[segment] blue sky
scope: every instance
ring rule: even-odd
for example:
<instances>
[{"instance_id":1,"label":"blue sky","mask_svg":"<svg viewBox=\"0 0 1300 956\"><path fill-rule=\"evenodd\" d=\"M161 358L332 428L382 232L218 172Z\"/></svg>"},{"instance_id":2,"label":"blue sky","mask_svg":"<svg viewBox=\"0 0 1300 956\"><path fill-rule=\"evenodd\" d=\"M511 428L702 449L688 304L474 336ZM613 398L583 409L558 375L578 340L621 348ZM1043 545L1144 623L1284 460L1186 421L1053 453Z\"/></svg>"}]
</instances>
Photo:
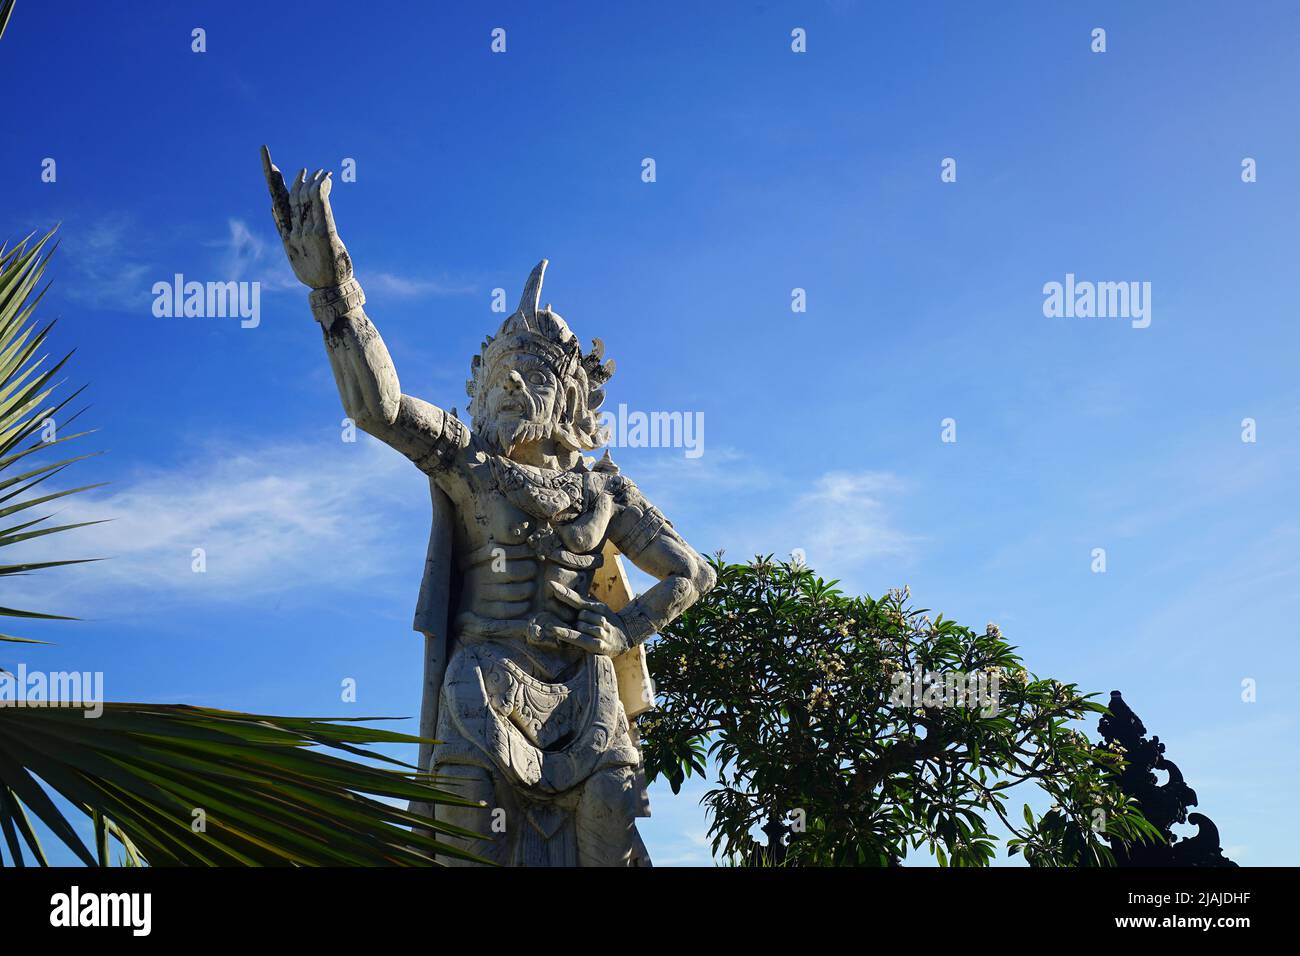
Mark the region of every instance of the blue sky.
<instances>
[{"instance_id":1,"label":"blue sky","mask_svg":"<svg viewBox=\"0 0 1300 956\"><path fill-rule=\"evenodd\" d=\"M608 406L704 413L705 454L689 461L680 449L618 449L614 457L701 551L806 553L811 566L865 594L908 583L920 603L974 626L997 620L1034 671L1125 695L1185 773L1233 858L1250 865L1297 862L1297 631L1300 566L1297 216L1300 137L1294 118L1296 8L1287 3L888 4L537 5L132 3L130 9L21 2L0 48L7 131L0 144L1 234L64 223L45 315L59 318L54 349L76 348L69 381L87 383L101 457L78 466L78 479L113 483L66 506L63 515L116 520L30 551L112 555L114 560L23 580L13 596L88 620L24 631L60 643L23 656L30 668L103 670L110 699L169 700L268 712L417 714L420 643L409 627L426 535L423 478L400 456L368 441L342 443L338 399L306 297L283 264L256 153L264 141L286 172L356 162L356 183L335 183L334 212L407 393L462 410L469 357L502 317L489 310L494 287L515 298L532 264L550 258L545 296L585 340L599 335L619 364ZM1151 282L1151 323L1043 316L1043 286L1069 274L1089 280ZM151 286L180 272L189 280L261 282L261 322L153 316ZM645 838L659 864L707 862L697 785L675 798L656 786ZM358 703L340 703L340 681L357 680ZM190 572L192 548L206 548L208 573ZM807 53L790 51L792 28L807 29ZM1107 52L1090 52L1093 28L1106 28ZM506 53L489 52L494 27L506 29ZM940 182L943 158L957 160L957 182ZM807 289L807 312L791 312L793 288ZM207 52L191 52L192 28L206 29ZM956 419L957 442L940 441L942 419ZM1242 182L1243 158L1256 159L1259 181ZM1258 441L1240 440L1245 417L1257 420ZM1107 573L1090 570L1097 547L1107 549ZM1242 679L1257 681L1258 700L1242 702ZM657 182L641 181L643 158L655 159ZM56 160L57 181L41 182L43 159Z\"/></svg>"}]
</instances>

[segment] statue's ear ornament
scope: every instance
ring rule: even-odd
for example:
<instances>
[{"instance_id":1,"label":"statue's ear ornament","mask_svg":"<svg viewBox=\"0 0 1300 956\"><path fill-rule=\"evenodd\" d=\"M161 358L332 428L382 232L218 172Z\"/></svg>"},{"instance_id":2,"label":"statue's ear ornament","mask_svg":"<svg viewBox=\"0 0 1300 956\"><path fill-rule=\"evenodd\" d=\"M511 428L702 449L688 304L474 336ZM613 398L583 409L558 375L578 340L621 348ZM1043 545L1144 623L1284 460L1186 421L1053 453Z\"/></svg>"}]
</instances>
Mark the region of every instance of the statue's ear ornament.
<instances>
[{"instance_id":1,"label":"statue's ear ornament","mask_svg":"<svg viewBox=\"0 0 1300 956\"><path fill-rule=\"evenodd\" d=\"M612 376L617 367L614 360L608 360L602 366L601 361L604 354L604 344L602 339L596 337L592 342L592 350L582 360L589 381L594 391L605 384Z\"/></svg>"},{"instance_id":2,"label":"statue's ear ornament","mask_svg":"<svg viewBox=\"0 0 1300 956\"><path fill-rule=\"evenodd\" d=\"M578 400L578 393L576 388L571 385L565 390L563 409L560 416L560 423L564 425L569 425L573 424Z\"/></svg>"}]
</instances>

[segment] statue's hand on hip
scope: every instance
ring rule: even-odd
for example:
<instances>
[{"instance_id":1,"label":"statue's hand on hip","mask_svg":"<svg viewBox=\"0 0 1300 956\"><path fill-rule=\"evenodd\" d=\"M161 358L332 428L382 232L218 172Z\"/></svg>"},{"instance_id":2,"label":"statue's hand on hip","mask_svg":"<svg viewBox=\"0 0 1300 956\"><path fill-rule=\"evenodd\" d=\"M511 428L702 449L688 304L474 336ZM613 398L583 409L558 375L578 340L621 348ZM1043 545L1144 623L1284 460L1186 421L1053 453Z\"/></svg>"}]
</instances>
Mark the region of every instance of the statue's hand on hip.
<instances>
[{"instance_id":1,"label":"statue's hand on hip","mask_svg":"<svg viewBox=\"0 0 1300 956\"><path fill-rule=\"evenodd\" d=\"M634 645L622 617L603 603L585 598L573 590L557 582L551 582L552 591L561 601L580 612L572 628L553 626L554 637L582 648L590 653L615 657L629 650Z\"/></svg>"},{"instance_id":2,"label":"statue's hand on hip","mask_svg":"<svg viewBox=\"0 0 1300 956\"><path fill-rule=\"evenodd\" d=\"M287 188L281 171L273 164L267 146L262 146L262 159L264 172L271 195L273 216L291 266L298 280L314 290L340 285L352 278L353 270L349 255L337 232L329 200L333 174L319 170L310 178L305 167L300 171L291 189Z\"/></svg>"}]
</instances>

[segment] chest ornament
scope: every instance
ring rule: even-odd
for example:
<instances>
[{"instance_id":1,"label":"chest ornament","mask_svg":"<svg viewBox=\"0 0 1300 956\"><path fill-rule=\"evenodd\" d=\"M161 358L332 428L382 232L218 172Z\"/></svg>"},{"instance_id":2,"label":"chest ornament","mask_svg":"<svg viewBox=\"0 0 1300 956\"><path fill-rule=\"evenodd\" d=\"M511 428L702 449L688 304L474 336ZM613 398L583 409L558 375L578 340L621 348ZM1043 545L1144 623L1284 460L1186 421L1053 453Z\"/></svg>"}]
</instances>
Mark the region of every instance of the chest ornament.
<instances>
[{"instance_id":1,"label":"chest ornament","mask_svg":"<svg viewBox=\"0 0 1300 956\"><path fill-rule=\"evenodd\" d=\"M514 506L538 519L559 523L578 517L585 509L584 473L573 471L552 471L521 464L501 456L494 456L490 459L492 478L497 488Z\"/></svg>"}]
</instances>

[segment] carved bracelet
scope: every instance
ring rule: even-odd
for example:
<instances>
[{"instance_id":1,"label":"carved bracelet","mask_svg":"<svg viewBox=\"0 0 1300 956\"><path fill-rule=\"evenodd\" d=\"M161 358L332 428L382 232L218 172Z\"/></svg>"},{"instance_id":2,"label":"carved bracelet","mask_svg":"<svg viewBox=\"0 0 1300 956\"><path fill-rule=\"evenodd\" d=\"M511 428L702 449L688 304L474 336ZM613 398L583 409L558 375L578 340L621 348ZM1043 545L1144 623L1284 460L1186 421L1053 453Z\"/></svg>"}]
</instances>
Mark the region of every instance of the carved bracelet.
<instances>
[{"instance_id":1,"label":"carved bracelet","mask_svg":"<svg viewBox=\"0 0 1300 956\"><path fill-rule=\"evenodd\" d=\"M327 325L346 313L365 304L365 295L355 276L336 286L313 290L308 297L315 319Z\"/></svg>"},{"instance_id":2,"label":"carved bracelet","mask_svg":"<svg viewBox=\"0 0 1300 956\"><path fill-rule=\"evenodd\" d=\"M619 616L623 619L625 632L628 636L632 646L640 645L656 632L656 628L645 612L639 607L628 607Z\"/></svg>"}]
</instances>

